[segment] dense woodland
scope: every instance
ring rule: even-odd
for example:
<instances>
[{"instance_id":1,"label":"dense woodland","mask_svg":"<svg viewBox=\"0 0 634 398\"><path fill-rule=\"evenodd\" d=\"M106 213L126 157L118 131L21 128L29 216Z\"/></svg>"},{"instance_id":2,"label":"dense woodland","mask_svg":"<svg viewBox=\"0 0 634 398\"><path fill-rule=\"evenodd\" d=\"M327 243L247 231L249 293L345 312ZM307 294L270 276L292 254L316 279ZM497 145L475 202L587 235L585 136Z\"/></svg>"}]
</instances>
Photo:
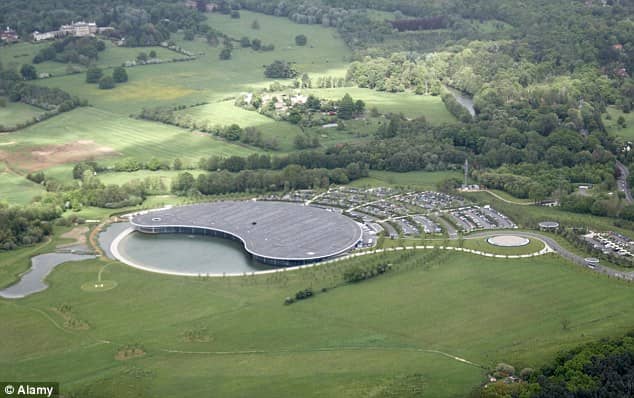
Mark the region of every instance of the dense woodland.
<instances>
[{"instance_id":1,"label":"dense woodland","mask_svg":"<svg viewBox=\"0 0 634 398\"><path fill-rule=\"evenodd\" d=\"M539 398L631 397L634 393L634 334L630 333L624 337L611 339L604 339L586 344L559 354L552 363L536 371L532 369L524 369L516 377L514 368L510 366L499 366L495 373L503 380L492 383L472 394L473 398L514 397Z\"/></svg>"}]
</instances>

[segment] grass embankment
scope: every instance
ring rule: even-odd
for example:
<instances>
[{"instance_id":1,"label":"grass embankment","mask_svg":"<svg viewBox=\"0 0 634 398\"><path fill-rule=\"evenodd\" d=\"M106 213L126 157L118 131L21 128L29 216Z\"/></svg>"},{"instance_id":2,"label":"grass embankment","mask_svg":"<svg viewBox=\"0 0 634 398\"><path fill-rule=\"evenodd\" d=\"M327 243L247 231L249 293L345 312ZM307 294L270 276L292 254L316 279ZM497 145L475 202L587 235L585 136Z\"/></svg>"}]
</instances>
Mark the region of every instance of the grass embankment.
<instances>
[{"instance_id":1,"label":"grass embankment","mask_svg":"<svg viewBox=\"0 0 634 398\"><path fill-rule=\"evenodd\" d=\"M634 322L634 311L628 303L634 298L630 285L573 266L552 255L526 260L501 260L462 254L441 253L437 258L427 252L402 256L397 254L358 260L368 262L385 261L397 264L399 269L360 284L340 287L287 307L282 305L283 298L311 285L316 290L340 280L342 264L323 265L312 269L258 277L204 279L171 277L142 272L114 262L103 271L103 279L119 282L117 288L101 293L81 291L81 285L95 279L102 263L95 260L59 266L48 278L51 287L47 291L19 301L0 300L0 315L5 321L0 329L0 372L8 378L52 378L61 382L63 391L91 383L93 391L113 389L117 396L197 396L212 389L219 396L365 396L374 391L399 391L422 387L422 396L435 397L465 396L482 378L485 370L424 350L437 350L487 366L503 361L522 367L537 367L552 359L556 352L604 336L619 335L629 330ZM53 309L62 303L72 307L72 316L88 326L79 331L62 326L64 321ZM138 346L145 354L119 361L121 347Z\"/></svg>"}]
</instances>

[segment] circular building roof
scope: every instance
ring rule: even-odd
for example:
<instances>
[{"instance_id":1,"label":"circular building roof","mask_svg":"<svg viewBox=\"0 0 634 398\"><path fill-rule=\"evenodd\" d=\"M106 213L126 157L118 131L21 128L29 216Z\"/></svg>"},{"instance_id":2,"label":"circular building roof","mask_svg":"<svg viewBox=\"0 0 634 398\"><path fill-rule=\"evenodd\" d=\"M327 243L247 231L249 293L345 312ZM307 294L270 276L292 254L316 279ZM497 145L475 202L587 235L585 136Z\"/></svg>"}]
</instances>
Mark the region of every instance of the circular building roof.
<instances>
[{"instance_id":1,"label":"circular building roof","mask_svg":"<svg viewBox=\"0 0 634 398\"><path fill-rule=\"evenodd\" d=\"M558 222L550 221L543 221L538 224L540 228L553 229L560 227Z\"/></svg>"},{"instance_id":2,"label":"circular building roof","mask_svg":"<svg viewBox=\"0 0 634 398\"><path fill-rule=\"evenodd\" d=\"M269 259L288 260L317 260L337 255L353 248L362 237L361 227L353 220L338 213L321 208L291 203L263 201L224 201L198 204L159 210L133 216L131 222L134 226L143 228L172 227L192 227L220 231L234 236L242 241L246 250L253 255Z\"/></svg>"}]
</instances>

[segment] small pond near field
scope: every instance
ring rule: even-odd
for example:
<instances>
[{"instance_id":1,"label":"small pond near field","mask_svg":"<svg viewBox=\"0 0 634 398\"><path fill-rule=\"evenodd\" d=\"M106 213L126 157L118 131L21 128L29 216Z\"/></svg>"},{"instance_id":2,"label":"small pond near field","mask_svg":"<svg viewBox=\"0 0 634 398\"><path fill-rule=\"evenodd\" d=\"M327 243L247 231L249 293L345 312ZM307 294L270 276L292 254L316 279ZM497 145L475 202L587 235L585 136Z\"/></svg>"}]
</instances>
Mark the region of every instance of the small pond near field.
<instances>
[{"instance_id":1,"label":"small pond near field","mask_svg":"<svg viewBox=\"0 0 634 398\"><path fill-rule=\"evenodd\" d=\"M47 289L48 287L44 280L49 273L58 265L71 261L80 261L95 258L95 255L90 255L66 253L48 253L33 257L31 260L32 265L30 269L21 275L21 279L16 283L4 289L0 290L0 297L11 299L21 298Z\"/></svg>"}]
</instances>

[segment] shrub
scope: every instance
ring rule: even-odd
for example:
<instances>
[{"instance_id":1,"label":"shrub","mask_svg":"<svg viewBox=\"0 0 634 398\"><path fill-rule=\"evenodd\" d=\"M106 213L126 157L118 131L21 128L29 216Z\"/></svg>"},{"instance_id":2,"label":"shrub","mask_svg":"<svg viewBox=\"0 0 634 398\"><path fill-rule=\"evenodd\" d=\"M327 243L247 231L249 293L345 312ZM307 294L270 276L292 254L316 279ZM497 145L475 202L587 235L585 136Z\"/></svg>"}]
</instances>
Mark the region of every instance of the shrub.
<instances>
[{"instance_id":1,"label":"shrub","mask_svg":"<svg viewBox=\"0 0 634 398\"><path fill-rule=\"evenodd\" d=\"M301 46L305 46L307 43L307 38L305 35L301 34L295 37L295 41L296 45Z\"/></svg>"},{"instance_id":2,"label":"shrub","mask_svg":"<svg viewBox=\"0 0 634 398\"><path fill-rule=\"evenodd\" d=\"M112 89L115 87L115 83L114 79L110 76L104 76L99 82L99 88L102 89Z\"/></svg>"}]
</instances>

